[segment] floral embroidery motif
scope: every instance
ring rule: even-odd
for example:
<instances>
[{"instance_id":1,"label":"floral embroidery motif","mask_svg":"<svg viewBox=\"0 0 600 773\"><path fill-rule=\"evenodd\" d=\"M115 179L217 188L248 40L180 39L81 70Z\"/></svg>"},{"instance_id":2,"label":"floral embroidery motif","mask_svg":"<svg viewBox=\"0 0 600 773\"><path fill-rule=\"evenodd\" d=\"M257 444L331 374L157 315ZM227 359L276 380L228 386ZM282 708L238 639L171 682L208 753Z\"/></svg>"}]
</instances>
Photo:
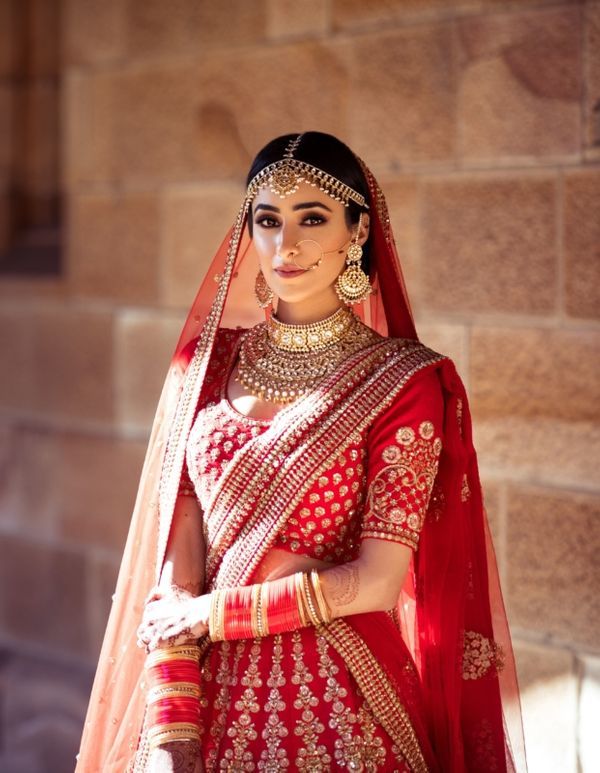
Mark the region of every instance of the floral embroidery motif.
<instances>
[{"instance_id":1,"label":"floral embroidery motif","mask_svg":"<svg viewBox=\"0 0 600 773\"><path fill-rule=\"evenodd\" d=\"M389 445L381 452L385 465L375 476L368 489L362 537L372 536L401 542L416 550L419 535L428 506L431 492L437 471L442 445L440 438L434 437L435 429L432 422L423 420L418 429L418 434L410 427L402 427L395 434L396 445Z\"/></svg>"},{"instance_id":2,"label":"floral embroidery motif","mask_svg":"<svg viewBox=\"0 0 600 773\"><path fill-rule=\"evenodd\" d=\"M463 406L463 402L461 398L458 398L456 402L456 415L459 432L462 436L462 426Z\"/></svg>"},{"instance_id":3,"label":"floral embroidery motif","mask_svg":"<svg viewBox=\"0 0 600 773\"><path fill-rule=\"evenodd\" d=\"M319 700L308 686L313 680L313 676L308 669L303 660L303 648L301 636L298 631L294 631L292 637L293 645L294 673L290 681L298 687L298 694L293 704L296 709L302 712L302 718L296 722L295 735L301 738L302 746L299 750L295 762L296 769L302 771L327 770L331 764L331 758L324 744L319 743L319 736L325 731L325 727L312 710L319 705Z\"/></svg>"},{"instance_id":4,"label":"floral embroidery motif","mask_svg":"<svg viewBox=\"0 0 600 773\"><path fill-rule=\"evenodd\" d=\"M261 753L261 757L258 763L258 769L267 772L284 770L290 767L285 746L281 746L282 740L288 736L288 730L278 714L286 710L286 704L282 697L280 688L285 686L286 682L281 663L283 656L282 635L277 633L274 637L271 669L267 681L267 685L270 689L269 698L265 705L264 709L267 714L266 725L261 734L266 743L266 748Z\"/></svg>"},{"instance_id":5,"label":"floral embroidery motif","mask_svg":"<svg viewBox=\"0 0 600 773\"><path fill-rule=\"evenodd\" d=\"M244 769L243 765L252 762L252 754L248 749L250 742L255 741L257 737L254 720L252 715L258 713L260 709L255 690L262 686L262 680L259 674L258 667L261 651L260 641L255 641L251 646L248 665L240 683L246 688L241 697L234 705L236 710L240 712L238 717L227 730L227 734L233 741L233 749L229 748L225 750L220 765L221 769L239 768Z\"/></svg>"},{"instance_id":6,"label":"floral embroidery motif","mask_svg":"<svg viewBox=\"0 0 600 773\"><path fill-rule=\"evenodd\" d=\"M219 643L218 650L220 658L220 663L214 681L221 686L214 700L215 717L210 729L209 734L214 744L210 750L206 763L206 771L216 770L218 749L225 732L227 715L231 705L231 688L237 684L239 663L244 649L244 639L237 642L232 666L229 661L232 647L230 642L226 641ZM203 679L207 682L211 681L210 660L211 653L210 650L202 670ZM201 704L202 706L208 704L205 697ZM205 692L201 689L201 695Z\"/></svg>"},{"instance_id":7,"label":"floral embroidery motif","mask_svg":"<svg viewBox=\"0 0 600 773\"><path fill-rule=\"evenodd\" d=\"M463 680L475 680L481 678L493 669L497 672L501 671L504 665L504 654L502 648L494 641L474 631L464 631L462 674Z\"/></svg>"}]
</instances>

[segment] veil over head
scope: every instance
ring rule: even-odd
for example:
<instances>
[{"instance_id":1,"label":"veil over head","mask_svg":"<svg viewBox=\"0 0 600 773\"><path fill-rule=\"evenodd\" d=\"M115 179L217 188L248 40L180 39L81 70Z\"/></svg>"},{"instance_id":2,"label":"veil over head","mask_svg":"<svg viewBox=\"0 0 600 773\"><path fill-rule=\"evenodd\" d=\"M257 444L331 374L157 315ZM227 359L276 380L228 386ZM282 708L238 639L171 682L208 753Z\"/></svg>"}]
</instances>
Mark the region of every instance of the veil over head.
<instances>
[{"instance_id":1,"label":"veil over head","mask_svg":"<svg viewBox=\"0 0 600 773\"><path fill-rule=\"evenodd\" d=\"M167 546L188 437L218 328L248 328L263 320L270 310L259 310L252 292L259 265L247 220L253 198L247 193L233 222L211 262L190 309L171 358L153 422L128 535L88 709L76 771L111 773L132 768L145 713L144 651L136 645L136 634L146 596L159 578ZM440 465L441 499L451 500L454 491L460 496L462 482L451 479L458 469L468 469L471 492L468 531L464 519L440 518L440 528L422 541L397 605L404 636L420 671L431 721L432 740L444 771L474 770L465 756L463 738L467 736L477 701L495 701L501 722L504 715L503 755L506 770L525 770L518 691L506 618L502 603L495 560L481 498L475 454L450 441L446 464ZM385 197L365 163L356 157L367 183L366 201L370 219L369 245L371 293L367 301L354 309L364 322L384 336L418 339L392 232ZM461 677L461 651L469 629L465 616L474 603L468 596L477 587L477 615L486 622L496 649L486 657L493 660L502 649L503 667L496 676L477 681L477 686ZM467 399L459 378L450 362L441 379L446 399L447 425L460 410L466 448L472 447ZM441 504L451 513L462 504L447 500ZM475 742L483 745L495 742L491 736ZM309 131L314 140L331 136Z\"/></svg>"}]
</instances>

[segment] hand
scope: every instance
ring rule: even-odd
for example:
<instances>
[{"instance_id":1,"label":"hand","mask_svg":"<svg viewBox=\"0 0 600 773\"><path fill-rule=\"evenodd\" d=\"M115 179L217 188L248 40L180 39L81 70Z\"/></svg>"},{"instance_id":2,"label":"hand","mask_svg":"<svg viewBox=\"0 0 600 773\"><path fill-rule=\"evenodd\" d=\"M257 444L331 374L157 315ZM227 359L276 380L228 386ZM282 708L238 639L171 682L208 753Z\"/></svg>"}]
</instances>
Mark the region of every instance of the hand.
<instances>
[{"instance_id":1,"label":"hand","mask_svg":"<svg viewBox=\"0 0 600 773\"><path fill-rule=\"evenodd\" d=\"M196 597L180 589L167 589L155 588L147 598L142 622L137 631L139 646L145 646L148 652L160 647L182 644L198 638L208 633L208 620L210 611L211 593Z\"/></svg>"},{"instance_id":2,"label":"hand","mask_svg":"<svg viewBox=\"0 0 600 773\"><path fill-rule=\"evenodd\" d=\"M148 767L149 773L202 773L204 768L198 743L193 741L168 742L154 750L150 756Z\"/></svg>"}]
</instances>

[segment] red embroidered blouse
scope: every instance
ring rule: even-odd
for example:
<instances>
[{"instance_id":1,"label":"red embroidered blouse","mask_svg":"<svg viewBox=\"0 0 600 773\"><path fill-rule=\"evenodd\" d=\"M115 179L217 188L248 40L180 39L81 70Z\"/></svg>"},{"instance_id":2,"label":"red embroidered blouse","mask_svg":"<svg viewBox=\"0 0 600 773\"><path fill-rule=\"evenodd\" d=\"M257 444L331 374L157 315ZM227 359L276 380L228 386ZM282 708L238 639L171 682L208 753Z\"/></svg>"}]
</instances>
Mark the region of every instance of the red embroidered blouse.
<instances>
[{"instance_id":1,"label":"red embroidered blouse","mask_svg":"<svg viewBox=\"0 0 600 773\"><path fill-rule=\"evenodd\" d=\"M346 562L357 558L362 538L372 538L392 540L416 549L428 505L442 447L443 404L440 385L436 373L425 373L414 376L390 407L362 433L357 433L346 450L331 460L329 467L306 494L274 543L274 547L336 563ZM202 509L206 510L215 486L227 464L238 450L253 438L267 431L271 422L244 416L235 410L226 397L226 384L239 347L240 330L222 330L218 337L194 423L189 437L179 491L180 495L196 496Z\"/></svg>"}]
</instances>

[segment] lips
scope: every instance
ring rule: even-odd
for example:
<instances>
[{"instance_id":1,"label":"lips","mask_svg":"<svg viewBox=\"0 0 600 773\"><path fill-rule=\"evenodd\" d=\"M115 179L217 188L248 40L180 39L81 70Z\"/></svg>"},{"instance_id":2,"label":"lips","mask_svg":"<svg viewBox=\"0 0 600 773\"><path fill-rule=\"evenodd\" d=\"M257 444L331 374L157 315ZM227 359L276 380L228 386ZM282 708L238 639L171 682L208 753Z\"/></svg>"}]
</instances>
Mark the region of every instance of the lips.
<instances>
[{"instance_id":1,"label":"lips","mask_svg":"<svg viewBox=\"0 0 600 773\"><path fill-rule=\"evenodd\" d=\"M280 266L274 269L274 273L281 277L286 278L291 278L306 273L306 269L289 268Z\"/></svg>"}]
</instances>

